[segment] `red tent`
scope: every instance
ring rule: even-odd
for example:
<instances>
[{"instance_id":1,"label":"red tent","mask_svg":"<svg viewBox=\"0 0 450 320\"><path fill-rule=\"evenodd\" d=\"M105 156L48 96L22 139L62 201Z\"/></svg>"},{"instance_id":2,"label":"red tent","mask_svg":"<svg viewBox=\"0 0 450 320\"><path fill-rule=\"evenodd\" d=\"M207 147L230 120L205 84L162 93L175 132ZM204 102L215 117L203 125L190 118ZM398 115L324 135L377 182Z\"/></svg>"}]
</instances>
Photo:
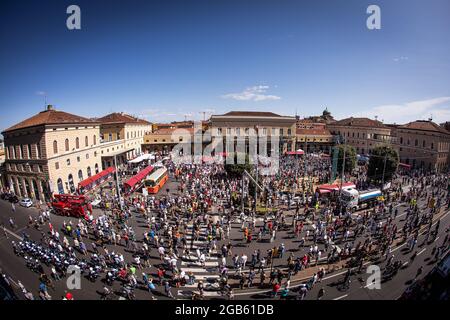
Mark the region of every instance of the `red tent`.
<instances>
[{"instance_id":1,"label":"red tent","mask_svg":"<svg viewBox=\"0 0 450 320\"><path fill-rule=\"evenodd\" d=\"M304 155L304 151L288 151L284 154L289 155Z\"/></svg>"},{"instance_id":2,"label":"red tent","mask_svg":"<svg viewBox=\"0 0 450 320\"><path fill-rule=\"evenodd\" d=\"M130 190L131 190L139 183L148 175L149 175L154 168L155 167L149 166L147 167L128 180L124 185Z\"/></svg>"},{"instance_id":3,"label":"red tent","mask_svg":"<svg viewBox=\"0 0 450 320\"><path fill-rule=\"evenodd\" d=\"M402 163L399 163L399 166L402 167L409 169L411 168L411 165Z\"/></svg>"},{"instance_id":4,"label":"red tent","mask_svg":"<svg viewBox=\"0 0 450 320\"><path fill-rule=\"evenodd\" d=\"M81 188L90 189L95 186L101 183L102 182L115 172L115 168L114 167L110 167L106 169L97 174L82 181L78 184L78 187Z\"/></svg>"},{"instance_id":5,"label":"red tent","mask_svg":"<svg viewBox=\"0 0 450 320\"><path fill-rule=\"evenodd\" d=\"M337 191L341 188L341 184L339 183L335 184L326 184L320 185L317 187L319 190L319 194L328 193L333 191ZM356 188L356 186L354 183L348 182L342 184L342 188Z\"/></svg>"}]
</instances>

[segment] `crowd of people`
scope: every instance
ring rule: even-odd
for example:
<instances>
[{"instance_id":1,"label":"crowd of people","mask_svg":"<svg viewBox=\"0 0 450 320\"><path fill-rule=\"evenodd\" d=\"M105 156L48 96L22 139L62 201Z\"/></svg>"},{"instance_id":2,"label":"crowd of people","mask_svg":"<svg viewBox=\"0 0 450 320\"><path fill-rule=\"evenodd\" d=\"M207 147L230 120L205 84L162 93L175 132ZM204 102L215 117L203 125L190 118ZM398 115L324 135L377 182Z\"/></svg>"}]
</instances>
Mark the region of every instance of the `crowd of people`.
<instances>
[{"instance_id":1,"label":"crowd of people","mask_svg":"<svg viewBox=\"0 0 450 320\"><path fill-rule=\"evenodd\" d=\"M319 184L329 181L331 176L331 164L329 159L308 155L304 157L282 157L278 175L257 178L264 190L259 192L257 203L250 190L251 182L240 176L231 176L222 163L177 165L170 161L164 162L176 190L167 188L155 196L146 196L137 192L121 197L122 204L114 191L107 188L101 190L102 209L90 214L87 220L68 218L60 225L55 225L47 209L41 208L37 218L30 216L29 227L35 227L41 234L39 241L23 231L23 241L12 243L14 252L23 258L28 268L39 275L40 283L38 290L40 299L52 299L48 289L66 277L69 266L76 266L84 277L95 283L102 281L101 297L106 300L114 294L113 285L120 284L119 296L134 300L136 290L146 291L153 300L162 295L175 299L173 288L196 287L191 292L193 299L204 298L206 291L215 290L228 299L233 299L236 290L245 290L256 286L270 292L271 297L305 299L312 288L320 284L326 274L338 268L348 268L341 286L346 287L353 273L362 271L365 261L376 258L386 261L386 276L394 276L399 264L392 252L395 246L406 243L412 259L417 256L418 236L425 229L426 241L435 239L440 228L439 222L433 227L434 218L439 212L450 208L448 186L449 174L414 172L394 177L390 191L372 207L354 213L341 206L337 197L321 198L314 188ZM206 261L212 256L217 257L218 265L213 272L217 277L213 282L199 279L191 272L186 272L181 266L181 261L191 261L204 268ZM448 231L444 240L435 249L435 259L439 259L448 248ZM291 284L299 273L311 278L293 290ZM398 223L400 205L406 206L404 223ZM22 287L26 298L35 299L30 291ZM119 176L126 175L130 168L119 169ZM302 201L292 201L297 193L303 195ZM321 299L326 291L321 286L317 298ZM64 294L64 299L74 299L71 292Z\"/></svg>"}]
</instances>

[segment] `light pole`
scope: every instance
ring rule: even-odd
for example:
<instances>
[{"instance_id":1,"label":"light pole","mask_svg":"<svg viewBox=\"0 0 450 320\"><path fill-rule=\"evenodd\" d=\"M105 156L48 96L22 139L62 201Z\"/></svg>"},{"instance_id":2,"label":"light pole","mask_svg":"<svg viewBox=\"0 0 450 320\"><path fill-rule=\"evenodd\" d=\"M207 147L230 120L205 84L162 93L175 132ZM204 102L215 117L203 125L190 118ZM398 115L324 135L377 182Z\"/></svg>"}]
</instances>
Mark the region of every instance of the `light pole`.
<instances>
[{"instance_id":1,"label":"light pole","mask_svg":"<svg viewBox=\"0 0 450 320\"><path fill-rule=\"evenodd\" d=\"M382 176L382 189L384 188L385 172L386 167L387 155L387 149L384 157L383 173Z\"/></svg>"},{"instance_id":2,"label":"light pole","mask_svg":"<svg viewBox=\"0 0 450 320\"><path fill-rule=\"evenodd\" d=\"M123 210L123 206L121 196L118 177L119 172L118 171L117 164L116 155L114 155L114 159L115 173L116 188L118 196L119 206L120 204L120 209Z\"/></svg>"}]
</instances>

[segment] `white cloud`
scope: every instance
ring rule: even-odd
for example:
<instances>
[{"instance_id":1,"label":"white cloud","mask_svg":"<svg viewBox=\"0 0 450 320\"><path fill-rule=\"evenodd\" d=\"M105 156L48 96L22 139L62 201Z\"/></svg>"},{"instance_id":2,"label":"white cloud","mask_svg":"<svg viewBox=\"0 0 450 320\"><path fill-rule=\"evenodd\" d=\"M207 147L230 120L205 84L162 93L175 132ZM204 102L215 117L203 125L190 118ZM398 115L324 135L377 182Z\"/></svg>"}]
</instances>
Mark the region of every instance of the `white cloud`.
<instances>
[{"instance_id":1,"label":"white cloud","mask_svg":"<svg viewBox=\"0 0 450 320\"><path fill-rule=\"evenodd\" d=\"M399 56L401 57L396 57L392 60L395 62L398 62L405 61L409 60L409 57L405 56Z\"/></svg>"},{"instance_id":2,"label":"white cloud","mask_svg":"<svg viewBox=\"0 0 450 320\"><path fill-rule=\"evenodd\" d=\"M450 120L450 97L440 97L426 100L414 101L401 104L383 105L374 107L365 111L359 112L353 116L362 117L366 117L373 118L377 116L379 120L382 120L386 123L394 123L401 124L417 120L425 120L432 117L434 122L441 123Z\"/></svg>"},{"instance_id":3,"label":"white cloud","mask_svg":"<svg viewBox=\"0 0 450 320\"><path fill-rule=\"evenodd\" d=\"M271 87L263 85L257 85L259 86L255 86L246 88L243 92L237 93L233 93L227 94L222 96L222 98L227 99L231 99L241 101L258 101L275 100L279 100L282 98L281 97L273 95L268 95L264 93Z\"/></svg>"}]
</instances>

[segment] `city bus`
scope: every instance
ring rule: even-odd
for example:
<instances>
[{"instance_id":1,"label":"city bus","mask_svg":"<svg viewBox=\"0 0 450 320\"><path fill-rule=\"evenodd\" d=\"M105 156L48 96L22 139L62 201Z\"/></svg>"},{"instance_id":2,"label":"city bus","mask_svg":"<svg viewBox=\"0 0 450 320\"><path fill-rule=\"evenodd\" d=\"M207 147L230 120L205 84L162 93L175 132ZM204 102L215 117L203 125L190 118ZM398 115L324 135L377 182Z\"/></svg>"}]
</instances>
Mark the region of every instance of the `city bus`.
<instances>
[{"instance_id":1,"label":"city bus","mask_svg":"<svg viewBox=\"0 0 450 320\"><path fill-rule=\"evenodd\" d=\"M158 168L146 178L144 184L149 194L155 194L159 192L164 185L168 179L168 173L166 168L165 167L162 167Z\"/></svg>"}]
</instances>

